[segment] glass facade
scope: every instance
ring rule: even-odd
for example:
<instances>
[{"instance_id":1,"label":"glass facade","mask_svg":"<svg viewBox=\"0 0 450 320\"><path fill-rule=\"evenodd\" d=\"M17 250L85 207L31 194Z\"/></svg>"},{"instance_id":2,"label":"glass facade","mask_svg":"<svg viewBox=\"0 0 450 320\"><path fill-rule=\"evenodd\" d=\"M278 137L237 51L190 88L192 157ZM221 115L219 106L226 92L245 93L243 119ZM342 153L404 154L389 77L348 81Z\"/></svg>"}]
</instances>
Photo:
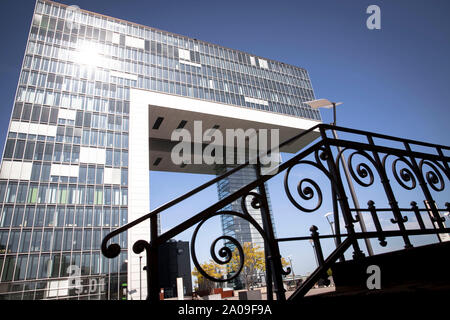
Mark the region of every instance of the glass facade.
<instances>
[{"instance_id":1,"label":"glass facade","mask_svg":"<svg viewBox=\"0 0 450 320\"><path fill-rule=\"evenodd\" d=\"M304 69L197 40L85 11L75 10L53 2L37 0L33 17L5 145L0 173L0 299L50 299L63 298L86 299L120 299L127 272L127 233L114 240L124 249L117 259L106 259L101 255L100 244L103 237L113 229L127 223L128 197L128 145L130 89L135 88L155 91L310 119L320 120L320 114L303 103L314 98L308 74ZM84 287L80 290L69 289L69 266L76 266L79 270Z\"/></svg>"}]
</instances>

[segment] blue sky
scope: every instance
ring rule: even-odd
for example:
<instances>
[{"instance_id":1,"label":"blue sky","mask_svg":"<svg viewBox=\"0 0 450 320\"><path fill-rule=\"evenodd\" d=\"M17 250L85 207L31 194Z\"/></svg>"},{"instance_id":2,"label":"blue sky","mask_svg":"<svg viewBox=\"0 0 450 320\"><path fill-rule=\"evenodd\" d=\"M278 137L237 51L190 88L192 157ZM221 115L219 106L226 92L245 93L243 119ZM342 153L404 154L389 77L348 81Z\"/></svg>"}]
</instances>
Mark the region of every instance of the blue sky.
<instances>
[{"instance_id":1,"label":"blue sky","mask_svg":"<svg viewBox=\"0 0 450 320\"><path fill-rule=\"evenodd\" d=\"M447 145L450 136L448 125L450 110L450 61L448 57L450 50L450 2L417 0L375 1L348 0L334 1L214 1L130 0L126 1L108 0L69 0L61 3L76 4L82 8L218 44L306 68L310 75L316 96L345 102L338 110L338 125ZM3 0L0 15L0 32L3 44L0 53L0 94L1 98L0 141L2 150L34 5L32 0ZM287 204L281 190L281 180L277 178L269 184L277 230L280 236L295 235L296 229L304 235L313 222L324 232L328 226L323 216L301 216L292 205ZM150 173L151 185L151 208L156 207L208 180L211 176L159 173ZM194 214L194 210L218 199L216 189L210 188L203 196L184 205L163 217L163 230ZM296 274L311 271L315 263L307 243L281 247L284 255L293 254ZM381 7L381 30L367 30L366 25L366 9L371 3ZM209 248L202 245L199 260L208 259ZM326 111L322 113L324 122L331 122L331 113ZM211 224L212 231L220 233L220 226ZM188 239L186 234L179 239Z\"/></svg>"}]
</instances>

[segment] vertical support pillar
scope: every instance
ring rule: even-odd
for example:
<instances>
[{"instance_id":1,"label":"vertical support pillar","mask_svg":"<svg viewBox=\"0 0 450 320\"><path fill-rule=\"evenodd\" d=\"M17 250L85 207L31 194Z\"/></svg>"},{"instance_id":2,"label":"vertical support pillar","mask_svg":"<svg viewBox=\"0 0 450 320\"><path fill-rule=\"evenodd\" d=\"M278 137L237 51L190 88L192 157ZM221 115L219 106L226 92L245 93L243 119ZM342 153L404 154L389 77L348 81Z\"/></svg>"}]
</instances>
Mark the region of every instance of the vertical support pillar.
<instances>
[{"instance_id":1,"label":"vertical support pillar","mask_svg":"<svg viewBox=\"0 0 450 320\"><path fill-rule=\"evenodd\" d=\"M413 247L408 237L405 232L406 230L404 223L407 220L402 215L388 178L378 152L372 151L376 166L381 179L382 184L390 206L392 210L395 219L391 219L391 223L392 222L398 225L399 229L402 233L402 237L405 244L405 249ZM367 134L367 138L370 145L375 145L372 136L368 135Z\"/></svg>"},{"instance_id":2,"label":"vertical support pillar","mask_svg":"<svg viewBox=\"0 0 450 320\"><path fill-rule=\"evenodd\" d=\"M333 181L331 182L336 193L337 201L341 208L347 231L349 237L352 238L352 245L354 250L353 255L353 259L358 259L364 257L364 253L362 252L360 248L357 240L354 236L355 232L353 224L353 219L350 208L348 203L348 199L345 194L345 190L343 186L341 178L333 158L331 150L326 133L324 127L320 126L320 131L322 139L325 142L324 147L325 148L324 153L325 159L323 159L327 161L329 171Z\"/></svg>"},{"instance_id":3,"label":"vertical support pillar","mask_svg":"<svg viewBox=\"0 0 450 320\"><path fill-rule=\"evenodd\" d=\"M287 300L284 293L285 292L282 279L282 274L281 255L280 255L278 243L275 238L274 232L267 199L267 195L264 183L263 181L258 187L261 198L261 212L263 227L268 239L265 244L266 252L270 255L266 256L266 260L269 262L265 264L267 269L268 265L271 270L274 285L274 293L276 294L277 300L283 301ZM257 179L260 180L262 176L261 173L261 165L258 157L258 160L256 170ZM272 298L268 293L268 300ZM272 279L267 279L267 281L272 281Z\"/></svg>"},{"instance_id":4,"label":"vertical support pillar","mask_svg":"<svg viewBox=\"0 0 450 320\"><path fill-rule=\"evenodd\" d=\"M150 219L151 235L151 239L149 251L147 253L147 279L148 295L147 299L153 301L158 301L159 299L160 288L159 283L158 257L158 242L157 244L158 236L158 219L157 215L153 215Z\"/></svg>"}]
</instances>

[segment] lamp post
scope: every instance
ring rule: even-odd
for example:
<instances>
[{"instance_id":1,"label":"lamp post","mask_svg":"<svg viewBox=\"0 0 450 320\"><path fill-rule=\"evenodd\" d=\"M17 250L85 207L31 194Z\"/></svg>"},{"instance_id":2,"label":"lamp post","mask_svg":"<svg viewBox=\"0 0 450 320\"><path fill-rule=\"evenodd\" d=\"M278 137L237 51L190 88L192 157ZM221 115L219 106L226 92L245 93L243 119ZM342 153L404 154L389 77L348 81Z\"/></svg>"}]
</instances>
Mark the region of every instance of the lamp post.
<instances>
[{"instance_id":1,"label":"lamp post","mask_svg":"<svg viewBox=\"0 0 450 320\"><path fill-rule=\"evenodd\" d=\"M334 214L333 212L329 212L324 215L324 216L327 220L330 225L331 231L333 235L334 236L336 236L334 229L333 225L333 221L332 221L328 218L329 216ZM334 237L334 241L336 246L338 245L337 242L337 241L336 237Z\"/></svg>"},{"instance_id":2,"label":"lamp post","mask_svg":"<svg viewBox=\"0 0 450 320\"><path fill-rule=\"evenodd\" d=\"M358 216L361 229L364 233L367 232L365 223L362 214L361 215L358 199L357 199L353 184L347 164L344 155L341 151L342 150L340 146L337 146L338 150L340 153L340 160L342 164L348 185L353 202ZM333 108L333 121L332 125L336 127L336 106L341 105L343 102L332 102L327 99L320 99L316 100L304 102L314 109L325 108ZM364 240L369 256L373 256L373 249L371 244L370 239L366 238ZM338 137L336 130L332 129L333 136L337 141Z\"/></svg>"}]
</instances>

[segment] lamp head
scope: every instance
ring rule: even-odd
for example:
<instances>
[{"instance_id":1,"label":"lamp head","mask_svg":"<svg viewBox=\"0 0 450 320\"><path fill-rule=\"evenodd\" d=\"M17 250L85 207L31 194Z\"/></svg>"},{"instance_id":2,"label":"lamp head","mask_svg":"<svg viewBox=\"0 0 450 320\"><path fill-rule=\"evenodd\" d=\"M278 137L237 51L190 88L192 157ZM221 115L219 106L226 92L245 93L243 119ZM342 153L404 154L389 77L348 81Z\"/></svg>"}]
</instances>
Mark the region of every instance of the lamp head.
<instances>
[{"instance_id":1,"label":"lamp head","mask_svg":"<svg viewBox=\"0 0 450 320\"><path fill-rule=\"evenodd\" d=\"M325 108L332 108L333 106L337 106L342 104L342 102L332 102L327 99L316 99L318 100L314 100L305 102L305 104L309 105L310 107L314 109Z\"/></svg>"}]
</instances>

